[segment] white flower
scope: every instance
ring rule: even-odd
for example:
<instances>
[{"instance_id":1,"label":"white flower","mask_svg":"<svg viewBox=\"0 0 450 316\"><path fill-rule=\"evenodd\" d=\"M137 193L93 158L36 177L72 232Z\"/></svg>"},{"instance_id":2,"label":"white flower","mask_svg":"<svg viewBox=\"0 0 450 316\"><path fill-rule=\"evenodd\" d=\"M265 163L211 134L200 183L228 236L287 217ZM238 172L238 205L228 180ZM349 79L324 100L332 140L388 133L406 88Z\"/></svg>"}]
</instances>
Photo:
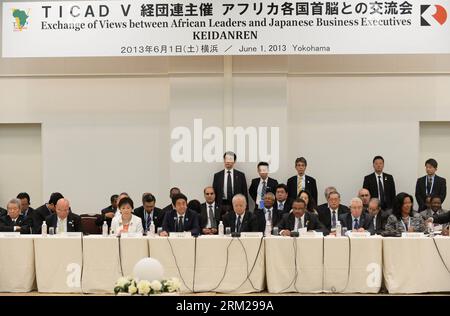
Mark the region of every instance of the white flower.
<instances>
[{"instance_id":1,"label":"white flower","mask_svg":"<svg viewBox=\"0 0 450 316\"><path fill-rule=\"evenodd\" d=\"M147 295L149 294L151 289L150 284L150 282L145 280L140 280L137 285L138 293L142 295Z\"/></svg>"},{"instance_id":2,"label":"white flower","mask_svg":"<svg viewBox=\"0 0 450 316\"><path fill-rule=\"evenodd\" d=\"M128 278L124 277L122 277L118 279L116 283L116 286L123 288L128 282L129 284L129 282Z\"/></svg>"},{"instance_id":3,"label":"white flower","mask_svg":"<svg viewBox=\"0 0 450 316\"><path fill-rule=\"evenodd\" d=\"M160 292L162 287L162 285L160 281L159 280L155 280L150 283L151 288L156 292Z\"/></svg>"},{"instance_id":4,"label":"white flower","mask_svg":"<svg viewBox=\"0 0 450 316\"><path fill-rule=\"evenodd\" d=\"M137 289L138 290L136 286L132 285L131 284L128 288L128 293L132 294L132 295L137 293Z\"/></svg>"},{"instance_id":5,"label":"white flower","mask_svg":"<svg viewBox=\"0 0 450 316\"><path fill-rule=\"evenodd\" d=\"M168 291L170 292L174 292L179 290L181 286L180 280L176 278L172 278L168 280L167 279L167 283Z\"/></svg>"}]
</instances>

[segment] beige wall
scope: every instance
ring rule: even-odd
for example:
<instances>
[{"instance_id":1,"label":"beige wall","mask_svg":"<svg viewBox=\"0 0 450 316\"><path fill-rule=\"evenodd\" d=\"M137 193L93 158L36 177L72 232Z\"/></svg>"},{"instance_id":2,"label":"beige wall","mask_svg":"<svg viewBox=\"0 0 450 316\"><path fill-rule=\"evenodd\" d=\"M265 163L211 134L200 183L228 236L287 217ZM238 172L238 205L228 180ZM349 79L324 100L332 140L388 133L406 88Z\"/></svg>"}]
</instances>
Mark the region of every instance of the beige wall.
<instances>
[{"instance_id":1,"label":"beige wall","mask_svg":"<svg viewBox=\"0 0 450 316\"><path fill-rule=\"evenodd\" d=\"M220 163L177 164L170 160L171 130L178 126L192 127L194 118L202 118L205 126L280 126L280 168L274 176L283 182L294 172L293 160L303 154L309 161L308 172L318 180L319 192L329 185L337 185L346 204L361 185L363 176L371 171L371 160L374 155L381 154L386 158L386 172L392 173L396 179L398 190L414 193L415 178L423 172L420 152L419 121L450 121L450 55L359 56L300 56L164 58L8 59L0 59L0 123L42 123L42 201L53 191L58 190L71 199L75 212L94 212L107 205L110 194L127 190L136 201L145 190L157 194L159 207L168 204L168 187L177 185L192 198L202 198L202 188L212 182L212 174L222 167ZM238 167L247 173L248 183L255 175L255 164L239 162ZM324 202L321 194L319 202Z\"/></svg>"}]
</instances>

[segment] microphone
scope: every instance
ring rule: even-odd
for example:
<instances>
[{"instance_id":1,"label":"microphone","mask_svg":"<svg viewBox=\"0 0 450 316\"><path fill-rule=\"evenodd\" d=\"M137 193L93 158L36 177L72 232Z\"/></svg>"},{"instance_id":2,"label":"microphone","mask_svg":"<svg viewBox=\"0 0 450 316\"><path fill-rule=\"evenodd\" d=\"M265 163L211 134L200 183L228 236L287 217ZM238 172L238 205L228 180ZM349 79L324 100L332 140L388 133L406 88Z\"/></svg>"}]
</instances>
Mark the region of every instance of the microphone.
<instances>
[{"instance_id":1,"label":"microphone","mask_svg":"<svg viewBox=\"0 0 450 316\"><path fill-rule=\"evenodd\" d=\"M174 225L176 233L178 230L178 225L177 218L178 217L174 216Z\"/></svg>"},{"instance_id":2,"label":"microphone","mask_svg":"<svg viewBox=\"0 0 450 316\"><path fill-rule=\"evenodd\" d=\"M290 237L299 237L299 232L297 231L298 232L294 231L291 231L290 233Z\"/></svg>"}]
</instances>

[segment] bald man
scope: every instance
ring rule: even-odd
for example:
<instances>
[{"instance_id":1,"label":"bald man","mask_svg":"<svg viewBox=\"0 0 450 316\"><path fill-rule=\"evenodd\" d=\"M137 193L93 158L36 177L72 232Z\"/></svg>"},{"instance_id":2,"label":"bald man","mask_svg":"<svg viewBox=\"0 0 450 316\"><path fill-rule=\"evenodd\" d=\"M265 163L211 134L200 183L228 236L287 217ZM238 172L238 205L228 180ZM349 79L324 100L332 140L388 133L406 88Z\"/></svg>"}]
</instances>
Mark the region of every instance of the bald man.
<instances>
[{"instance_id":1,"label":"bald man","mask_svg":"<svg viewBox=\"0 0 450 316\"><path fill-rule=\"evenodd\" d=\"M59 234L69 232L82 232L81 221L81 217L69 211L70 207L70 201L64 198L60 198L56 204L55 209L55 213L49 215L46 219L47 228L53 227L56 234Z\"/></svg>"}]
</instances>

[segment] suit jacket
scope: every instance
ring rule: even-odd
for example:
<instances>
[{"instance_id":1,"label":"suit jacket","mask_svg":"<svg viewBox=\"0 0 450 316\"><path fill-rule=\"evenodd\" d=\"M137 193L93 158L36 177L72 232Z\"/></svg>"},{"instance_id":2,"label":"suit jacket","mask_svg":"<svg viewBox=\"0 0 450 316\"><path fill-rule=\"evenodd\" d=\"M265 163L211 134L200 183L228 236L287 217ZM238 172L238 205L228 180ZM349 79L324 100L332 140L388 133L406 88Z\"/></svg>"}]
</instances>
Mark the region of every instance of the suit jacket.
<instances>
[{"instance_id":1,"label":"suit jacket","mask_svg":"<svg viewBox=\"0 0 450 316\"><path fill-rule=\"evenodd\" d=\"M450 211L442 214L441 215L433 216L433 221L434 223L443 224L450 223Z\"/></svg>"},{"instance_id":2,"label":"suit jacket","mask_svg":"<svg viewBox=\"0 0 450 316\"><path fill-rule=\"evenodd\" d=\"M258 232L258 224L257 219L255 215L248 211L246 211L241 223L240 232ZM236 221L237 217L235 212L233 210L222 216L224 227L229 227L231 228L231 232L235 232L236 230Z\"/></svg>"},{"instance_id":3,"label":"suit jacket","mask_svg":"<svg viewBox=\"0 0 450 316\"><path fill-rule=\"evenodd\" d=\"M67 232L82 232L81 221L81 217L71 212L68 214L67 221ZM56 234L57 230L57 222L58 218L56 213L54 213L46 217L47 230L51 227L53 227L55 231Z\"/></svg>"},{"instance_id":4,"label":"suit jacket","mask_svg":"<svg viewBox=\"0 0 450 316\"><path fill-rule=\"evenodd\" d=\"M30 234L30 230L32 223L31 218L27 217L26 219L23 215L19 215L17 219L15 224L13 224L12 220L9 215L5 215L1 217L0 218L0 231L5 232L14 232L14 226L19 226L21 227L20 232L22 234Z\"/></svg>"},{"instance_id":5,"label":"suit jacket","mask_svg":"<svg viewBox=\"0 0 450 316\"><path fill-rule=\"evenodd\" d=\"M155 207L153 211L153 220L155 227L155 228L162 227L163 219L164 219L164 215L163 211L159 208ZM144 230L144 231L148 231L148 228L146 226L145 216L144 213L145 211L143 206L139 206L141 207L136 208L133 213L140 218L142 222L142 226Z\"/></svg>"},{"instance_id":6,"label":"suit jacket","mask_svg":"<svg viewBox=\"0 0 450 316\"><path fill-rule=\"evenodd\" d=\"M430 217L434 217L435 214L434 213L431 209L425 209L424 211L420 212L420 214L424 220L426 220ZM441 209L440 209L436 212L436 215L441 215L449 211Z\"/></svg>"},{"instance_id":7,"label":"suit jacket","mask_svg":"<svg viewBox=\"0 0 450 316\"><path fill-rule=\"evenodd\" d=\"M427 175L417 179L415 192L415 196L417 201L419 205L419 212L426 209L425 200L427 196L426 191L426 179ZM442 204L445 200L446 194L446 179L442 177L435 175L434 178L434 183L432 187L432 191L430 195L438 195L441 199Z\"/></svg>"},{"instance_id":8,"label":"suit jacket","mask_svg":"<svg viewBox=\"0 0 450 316\"><path fill-rule=\"evenodd\" d=\"M320 221L317 215L310 212L305 212L305 217L304 221L308 231L313 230L319 232L323 232L324 235L328 235L329 231L326 228ZM293 231L295 228L295 215L292 213L285 213L282 217L278 225L279 231L286 230Z\"/></svg>"},{"instance_id":9,"label":"suit jacket","mask_svg":"<svg viewBox=\"0 0 450 316\"><path fill-rule=\"evenodd\" d=\"M256 205L257 195L258 186L259 186L261 178L260 177L252 179L251 184L249 190L249 194L255 203L255 210L259 208L259 205ZM272 192L274 195L276 192L276 188L278 184L278 181L272 178L268 177L266 181L266 192Z\"/></svg>"},{"instance_id":10,"label":"suit jacket","mask_svg":"<svg viewBox=\"0 0 450 316\"><path fill-rule=\"evenodd\" d=\"M42 224L46 219L48 216L52 214L52 213L48 208L46 204L44 204L36 209L33 213L33 233L36 234L41 234L41 228Z\"/></svg>"},{"instance_id":11,"label":"suit jacket","mask_svg":"<svg viewBox=\"0 0 450 316\"><path fill-rule=\"evenodd\" d=\"M401 223L402 219L398 220L396 216L394 215L390 215L387 220L387 222L385 226L385 230L383 233L384 236L401 236L401 232L405 232L405 228L403 224ZM425 226L423 218L418 214L414 212L413 216L410 217L410 226L414 228L414 232L424 232L425 230Z\"/></svg>"},{"instance_id":12,"label":"suit jacket","mask_svg":"<svg viewBox=\"0 0 450 316\"><path fill-rule=\"evenodd\" d=\"M327 203L320 205L317 210L319 218L319 221L323 224L324 224L328 231L332 230L331 229L331 213ZM338 210L338 212L336 220L338 220L341 215L349 212L349 208L341 204L340 203Z\"/></svg>"},{"instance_id":13,"label":"suit jacket","mask_svg":"<svg viewBox=\"0 0 450 316\"><path fill-rule=\"evenodd\" d=\"M233 177L234 175L233 184L233 196L237 194L242 194L246 197L248 205L248 193L246 179L245 174L239 170L233 169ZM226 192L226 188L224 188L224 182L225 170L222 170L214 174L213 187L215 191L216 197L216 203L222 206L222 201L224 192ZM231 201L228 202L231 204Z\"/></svg>"},{"instance_id":14,"label":"suit jacket","mask_svg":"<svg viewBox=\"0 0 450 316\"><path fill-rule=\"evenodd\" d=\"M25 214L21 214L26 218L33 218L35 210L33 208L29 207L26 213L26 216Z\"/></svg>"},{"instance_id":15,"label":"suit jacket","mask_svg":"<svg viewBox=\"0 0 450 316\"><path fill-rule=\"evenodd\" d=\"M314 199L315 202L317 203L318 194L316 180L312 177L305 175L305 180L306 184L303 184L303 189L309 191ZM297 182L298 176L296 175L288 179L287 184L288 190L288 194L289 198L294 199L297 197Z\"/></svg>"},{"instance_id":16,"label":"suit jacket","mask_svg":"<svg viewBox=\"0 0 450 316\"><path fill-rule=\"evenodd\" d=\"M112 218L109 218L105 216L108 213L114 213L114 214L118 211L113 209L112 205L109 206L101 210L101 215L98 215L95 223L96 223L97 226L102 226L104 221L106 221L109 229L111 226L111 224Z\"/></svg>"},{"instance_id":17,"label":"suit jacket","mask_svg":"<svg viewBox=\"0 0 450 316\"><path fill-rule=\"evenodd\" d=\"M380 235L385 230L385 226L388 218L390 214L389 214L385 211L381 210L378 214L375 223L373 216L370 216L370 222L369 229L368 229L372 235L375 234Z\"/></svg>"},{"instance_id":18,"label":"suit jacket","mask_svg":"<svg viewBox=\"0 0 450 316\"><path fill-rule=\"evenodd\" d=\"M392 208L393 202L396 195L396 191L394 179L392 175L383 172L382 182L384 190L385 201L381 208L384 210ZM365 176L363 184L363 188L367 189L370 193L371 197L378 198L379 193L378 190L378 180L377 176L375 172Z\"/></svg>"},{"instance_id":19,"label":"suit jacket","mask_svg":"<svg viewBox=\"0 0 450 316\"><path fill-rule=\"evenodd\" d=\"M208 211L207 207L206 202L201 204L200 211L200 227L201 229L206 228L208 221ZM216 223L216 227L218 227L219 223L221 220L224 213L224 212L221 206L216 203L214 205L214 219Z\"/></svg>"},{"instance_id":20,"label":"suit jacket","mask_svg":"<svg viewBox=\"0 0 450 316\"><path fill-rule=\"evenodd\" d=\"M346 227L349 232L353 229L353 221L352 216L350 212L342 214L338 216L342 227ZM363 228L368 231L370 224L371 216L363 212L360 217L359 220L359 228Z\"/></svg>"},{"instance_id":21,"label":"suit jacket","mask_svg":"<svg viewBox=\"0 0 450 316\"><path fill-rule=\"evenodd\" d=\"M292 207L293 200L288 197L284 202L283 206L283 210L281 211L281 215L287 213L289 213ZM274 207L276 207L278 209L279 200L278 202L276 199Z\"/></svg>"},{"instance_id":22,"label":"suit jacket","mask_svg":"<svg viewBox=\"0 0 450 316\"><path fill-rule=\"evenodd\" d=\"M255 215L257 219L258 229L257 231L265 233L266 221L266 219L265 214L263 209L258 209L254 211L254 215ZM281 218L281 212L280 212L274 207L273 206L272 213L272 225L273 227L277 226L279 221Z\"/></svg>"},{"instance_id":23,"label":"suit jacket","mask_svg":"<svg viewBox=\"0 0 450 316\"><path fill-rule=\"evenodd\" d=\"M184 231L186 232L190 231L193 236L198 236L200 233L199 217L198 213L192 210L187 209L185 214L183 218L183 223ZM177 214L176 210L172 210L164 215L162 227L163 231L170 232L177 232Z\"/></svg>"},{"instance_id":24,"label":"suit jacket","mask_svg":"<svg viewBox=\"0 0 450 316\"><path fill-rule=\"evenodd\" d=\"M3 216L7 215L7 210L0 207L0 217Z\"/></svg>"}]
</instances>

